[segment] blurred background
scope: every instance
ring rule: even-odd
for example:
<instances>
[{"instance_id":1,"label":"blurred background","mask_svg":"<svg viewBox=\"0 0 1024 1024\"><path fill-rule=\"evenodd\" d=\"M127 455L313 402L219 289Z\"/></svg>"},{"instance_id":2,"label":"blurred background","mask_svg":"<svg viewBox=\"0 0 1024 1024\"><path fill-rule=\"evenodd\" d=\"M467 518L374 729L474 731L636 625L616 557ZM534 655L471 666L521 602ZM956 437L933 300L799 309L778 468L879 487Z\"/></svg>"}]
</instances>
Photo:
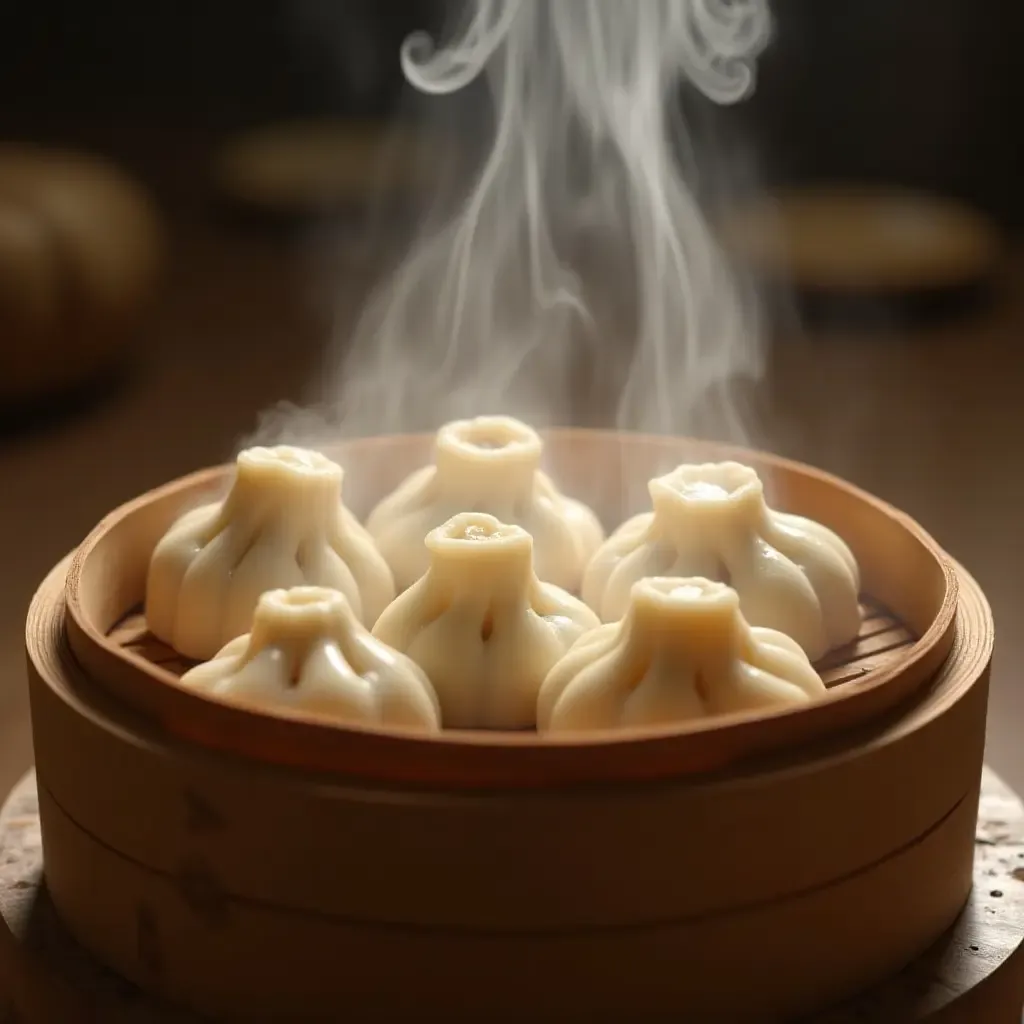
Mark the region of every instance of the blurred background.
<instances>
[{"instance_id":1,"label":"blurred background","mask_svg":"<svg viewBox=\"0 0 1024 1024\"><path fill-rule=\"evenodd\" d=\"M282 399L302 400L367 285L386 267L452 167L470 167L487 129L474 98L417 102L404 86L396 53L407 31L439 25L444 11L436 3L339 0L35 2L0 9L0 505L0 785L6 789L31 760L22 652L25 609L36 584L108 509L170 478L229 457L265 407ZM762 61L755 97L725 111L686 95L680 100L697 137L702 187L739 262L758 281L773 318L769 370L756 398L763 445L839 473L909 511L979 578L996 611L998 636L988 760L1024 790L1024 712L1020 519L1022 509L1024 269L1015 240L1024 218L1024 136L1019 111L1024 93L1015 41L1024 38L1024 6L1008 0L859 0L855 3L775 0L777 37Z\"/></svg>"}]
</instances>

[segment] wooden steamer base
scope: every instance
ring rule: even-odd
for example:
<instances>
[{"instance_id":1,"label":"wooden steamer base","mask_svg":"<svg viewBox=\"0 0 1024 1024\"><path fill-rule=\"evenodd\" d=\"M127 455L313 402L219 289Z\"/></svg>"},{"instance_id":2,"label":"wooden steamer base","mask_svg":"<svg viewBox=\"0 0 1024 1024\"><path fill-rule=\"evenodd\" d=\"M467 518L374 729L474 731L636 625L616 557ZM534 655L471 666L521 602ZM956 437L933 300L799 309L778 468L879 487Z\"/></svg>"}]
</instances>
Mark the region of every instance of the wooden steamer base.
<instances>
[{"instance_id":1,"label":"wooden steamer base","mask_svg":"<svg viewBox=\"0 0 1024 1024\"><path fill-rule=\"evenodd\" d=\"M921 956L885 982L807 1020L805 1024L1021 1024L1024 991L1024 805L992 772L983 773L972 896L952 927ZM56 915L43 883L36 774L30 771L14 789L0 813L0 989L0 1023L11 1024L199 1024L202 1018L147 995L94 961L68 935ZM529 1019L544 1019L537 1011Z\"/></svg>"},{"instance_id":2,"label":"wooden steamer base","mask_svg":"<svg viewBox=\"0 0 1024 1024\"><path fill-rule=\"evenodd\" d=\"M84 948L149 993L219 1019L291 1020L398 1015L457 1018L678 1015L685 1020L774 1020L812 1012L878 983L918 956L954 922L971 890L992 636L991 614L977 585L904 516L839 481L796 464L674 440L555 431L547 445L567 490L606 510L593 481L607 480L616 456L644 478L680 459L735 454L772 474L784 508L816 517L845 535L861 563L866 593L893 611L919 639L874 613L858 644L824 675L835 685L820 706L775 715L739 716L679 729L554 743L528 736L448 734L433 740L317 725L300 717L263 715L186 692L124 621L141 597L147 551L182 507L225 482L223 471L190 477L113 513L70 560L55 568L35 597L26 629L46 885L62 922ZM354 443L340 458L355 481L361 468L386 464L397 477L426 457L424 438ZM346 498L358 513L367 500L346 478Z\"/></svg>"}]
</instances>

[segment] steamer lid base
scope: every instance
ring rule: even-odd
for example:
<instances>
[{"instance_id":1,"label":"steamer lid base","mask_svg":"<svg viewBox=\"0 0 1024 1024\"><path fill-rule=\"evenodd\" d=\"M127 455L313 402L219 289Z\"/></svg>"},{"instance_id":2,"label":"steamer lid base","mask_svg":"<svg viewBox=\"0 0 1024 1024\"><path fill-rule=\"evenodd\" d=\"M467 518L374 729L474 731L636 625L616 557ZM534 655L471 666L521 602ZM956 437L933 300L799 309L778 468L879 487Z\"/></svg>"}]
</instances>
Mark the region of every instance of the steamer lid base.
<instances>
[{"instance_id":1,"label":"steamer lid base","mask_svg":"<svg viewBox=\"0 0 1024 1024\"><path fill-rule=\"evenodd\" d=\"M974 887L970 900L952 928L928 951L887 982L804 1023L809 1024L851 1024L869 1019L874 1024L957 1024L1020 1024L1024 999L1024 803L987 767L984 772L975 846ZM156 1001L95 962L66 934L57 917L45 891L35 771L28 773L12 791L0 815L0 1024L74 1024L101 1020L110 1024L198 1024L199 1018Z\"/></svg>"}]
</instances>

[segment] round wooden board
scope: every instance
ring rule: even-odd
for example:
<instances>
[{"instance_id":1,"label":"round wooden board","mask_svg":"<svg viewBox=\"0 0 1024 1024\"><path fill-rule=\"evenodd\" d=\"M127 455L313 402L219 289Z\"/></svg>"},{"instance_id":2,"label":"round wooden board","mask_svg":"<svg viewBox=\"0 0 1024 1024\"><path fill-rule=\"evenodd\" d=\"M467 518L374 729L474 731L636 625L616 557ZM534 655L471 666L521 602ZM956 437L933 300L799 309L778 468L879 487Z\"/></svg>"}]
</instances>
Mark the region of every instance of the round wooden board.
<instances>
[{"instance_id":1,"label":"round wooden board","mask_svg":"<svg viewBox=\"0 0 1024 1024\"><path fill-rule=\"evenodd\" d=\"M906 1022L1019 1024L1024 994L1024 805L988 768L984 772L975 846L974 889L967 905L952 928L932 948L889 981L844 1004L809 1019L805 1024L837 1024ZM15 787L0 815L0 982L10 1019L21 1024L72 1024L101 1021L105 1024L187 1024L201 1019L153 999L97 963L66 934L45 891L35 771L31 771Z\"/></svg>"}]
</instances>

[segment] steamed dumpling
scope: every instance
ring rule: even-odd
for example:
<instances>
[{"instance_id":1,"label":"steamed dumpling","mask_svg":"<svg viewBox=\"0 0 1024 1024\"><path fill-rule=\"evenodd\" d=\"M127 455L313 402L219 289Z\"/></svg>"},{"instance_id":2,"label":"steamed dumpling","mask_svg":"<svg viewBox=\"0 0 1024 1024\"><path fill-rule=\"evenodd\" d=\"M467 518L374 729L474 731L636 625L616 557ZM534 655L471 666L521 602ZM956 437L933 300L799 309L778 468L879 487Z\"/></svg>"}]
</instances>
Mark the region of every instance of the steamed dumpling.
<instances>
[{"instance_id":1,"label":"steamed dumpling","mask_svg":"<svg viewBox=\"0 0 1024 1024\"><path fill-rule=\"evenodd\" d=\"M259 707L296 710L345 723L408 727L434 732L440 728L439 705L429 681L420 666L373 637L357 619L348 601L338 591L317 587L272 590L261 596L252 621L252 632L232 640L208 662L190 670L182 677L181 684L227 699Z\"/></svg>"},{"instance_id":2,"label":"steamed dumpling","mask_svg":"<svg viewBox=\"0 0 1024 1024\"><path fill-rule=\"evenodd\" d=\"M729 584L738 592L744 616L753 625L777 629L797 641L812 660L856 638L861 625L858 566L848 546L829 528L805 518L768 509L760 479L752 468L733 462L683 466L649 483L653 510L633 517L617 529L598 550L586 569L581 595L606 623L620 618L627 609L631 586L642 577L698 575Z\"/></svg>"},{"instance_id":3,"label":"steamed dumpling","mask_svg":"<svg viewBox=\"0 0 1024 1024\"><path fill-rule=\"evenodd\" d=\"M394 581L388 566L368 534L341 501L342 469L321 453L288 446L251 448L238 455L236 476L226 499L186 512L166 533L151 555L146 590L146 616L150 632L182 654L197 661L212 657L223 645L248 630L259 596L267 590L304 585L326 586L342 592L363 624L371 625L395 594Z\"/></svg>"},{"instance_id":4,"label":"steamed dumpling","mask_svg":"<svg viewBox=\"0 0 1024 1024\"><path fill-rule=\"evenodd\" d=\"M500 523L495 517L480 513L462 513L427 535L429 562L426 574L387 608L372 631L377 638L414 659L426 672L438 694L445 728L488 729L523 729L535 726L537 693L550 668L581 635L599 624L596 615L578 599L552 584L542 583L533 572L531 537L522 527Z\"/></svg>"},{"instance_id":5,"label":"steamed dumpling","mask_svg":"<svg viewBox=\"0 0 1024 1024\"><path fill-rule=\"evenodd\" d=\"M491 416L452 422L441 428L436 437L434 463L412 474L371 512L366 525L393 571L399 592L410 586L426 572L430 557L423 543L427 534L460 512L486 512L504 523L522 526L533 538L535 571L540 579L570 591L578 591L584 567L605 536L596 515L581 503L561 494L549 477L540 468L543 441L529 426L509 417Z\"/></svg>"},{"instance_id":6,"label":"steamed dumpling","mask_svg":"<svg viewBox=\"0 0 1024 1024\"><path fill-rule=\"evenodd\" d=\"M538 701L538 729L544 733L666 725L727 713L805 704L827 692L802 649L790 638L774 630L749 626L742 616L738 594L725 584L699 578L645 578L633 584L624 618L585 634L551 670L541 688Z\"/></svg>"}]
</instances>

